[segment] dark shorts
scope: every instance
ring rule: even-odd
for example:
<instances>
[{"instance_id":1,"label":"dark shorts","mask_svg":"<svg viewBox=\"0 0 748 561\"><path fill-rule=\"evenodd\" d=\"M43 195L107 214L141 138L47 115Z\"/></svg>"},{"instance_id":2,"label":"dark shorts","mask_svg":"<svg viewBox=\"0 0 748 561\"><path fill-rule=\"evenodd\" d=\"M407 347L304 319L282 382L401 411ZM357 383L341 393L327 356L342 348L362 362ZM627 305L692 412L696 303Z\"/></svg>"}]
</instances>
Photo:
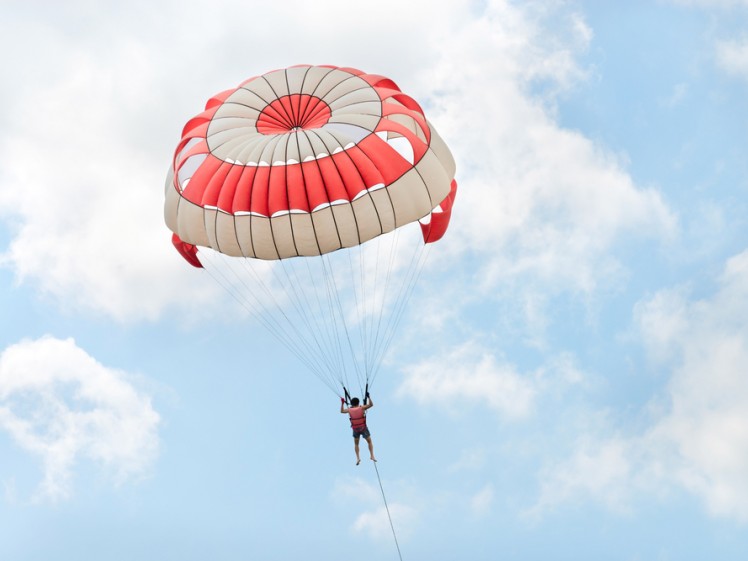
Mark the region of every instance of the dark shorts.
<instances>
[{"instance_id":1,"label":"dark shorts","mask_svg":"<svg viewBox=\"0 0 748 561\"><path fill-rule=\"evenodd\" d=\"M366 438L370 438L370 431L368 430L368 426L363 428L356 428L352 429L352 435L354 438L358 438L362 436L366 439Z\"/></svg>"}]
</instances>

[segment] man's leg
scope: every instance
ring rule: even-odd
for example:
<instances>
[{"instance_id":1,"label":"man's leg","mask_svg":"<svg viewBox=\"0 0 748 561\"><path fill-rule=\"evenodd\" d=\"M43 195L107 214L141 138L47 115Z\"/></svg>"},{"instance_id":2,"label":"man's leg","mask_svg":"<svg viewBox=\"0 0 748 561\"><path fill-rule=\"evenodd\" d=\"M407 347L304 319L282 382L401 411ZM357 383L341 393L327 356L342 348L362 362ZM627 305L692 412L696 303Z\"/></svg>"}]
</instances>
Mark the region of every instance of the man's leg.
<instances>
[{"instance_id":1,"label":"man's leg","mask_svg":"<svg viewBox=\"0 0 748 561\"><path fill-rule=\"evenodd\" d=\"M373 444L371 437L366 437L366 442L367 440L368 447L370 454L370 458L372 461L376 461L376 459L374 455Z\"/></svg>"},{"instance_id":2,"label":"man's leg","mask_svg":"<svg viewBox=\"0 0 748 561\"><path fill-rule=\"evenodd\" d=\"M354 446L356 457L357 460L356 465L360 464L359 440L359 438L357 435L355 438L354 436Z\"/></svg>"}]
</instances>

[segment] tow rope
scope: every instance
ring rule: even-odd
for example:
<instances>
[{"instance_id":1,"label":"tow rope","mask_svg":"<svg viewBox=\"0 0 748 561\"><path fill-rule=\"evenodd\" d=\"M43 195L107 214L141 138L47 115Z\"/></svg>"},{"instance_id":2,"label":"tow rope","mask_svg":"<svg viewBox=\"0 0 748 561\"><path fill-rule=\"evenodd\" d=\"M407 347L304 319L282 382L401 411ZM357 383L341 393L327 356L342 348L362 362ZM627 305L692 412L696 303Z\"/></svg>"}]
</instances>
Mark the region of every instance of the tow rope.
<instances>
[{"instance_id":1,"label":"tow rope","mask_svg":"<svg viewBox=\"0 0 748 561\"><path fill-rule=\"evenodd\" d=\"M400 549L392 519L382 484L376 461L373 462L377 476L385 507L391 528L400 561L402 561L402 557Z\"/></svg>"}]
</instances>

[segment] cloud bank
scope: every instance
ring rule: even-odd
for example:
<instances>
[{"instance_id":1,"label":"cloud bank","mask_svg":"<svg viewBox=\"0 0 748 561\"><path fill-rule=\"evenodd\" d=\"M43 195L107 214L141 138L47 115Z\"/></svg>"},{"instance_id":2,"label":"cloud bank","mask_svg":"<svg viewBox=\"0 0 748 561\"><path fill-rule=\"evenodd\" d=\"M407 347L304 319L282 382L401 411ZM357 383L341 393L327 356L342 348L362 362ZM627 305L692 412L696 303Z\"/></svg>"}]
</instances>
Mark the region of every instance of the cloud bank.
<instances>
[{"instance_id":1,"label":"cloud bank","mask_svg":"<svg viewBox=\"0 0 748 561\"><path fill-rule=\"evenodd\" d=\"M60 36L57 19L71 16L53 10L33 20L43 41L21 48L27 40L9 23L2 39L19 54L10 63L20 87L5 93L0 155L4 188L0 192L0 214L10 226L11 241L0 259L21 282L33 284L67 309L93 311L121 321L155 320L172 308L210 313L204 303L215 300L219 288L187 267L172 249L161 215L164 175L181 126L213 94L254 74L301 61L295 45L304 44L304 62L346 64L389 75L419 98L456 155L461 188L452 230L445 241L452 261L478 254L481 296L509 283L521 287L528 318L542 291L593 291L621 267L607 252L624 232L659 237L673 229L674 218L656 192L635 186L624 169L624 160L577 132L559 126L554 115L553 99L585 78L574 57L588 46L593 35L580 16L552 5L524 7L504 0L494 0L466 8L460 2L433 11L427 2L390 3L367 14L369 24L362 32L359 11L341 10L335 1L312 9L302 2L291 2L292 9L261 8L256 17L268 22L249 37L233 20L199 21L201 11L135 2L127 11L109 10L98 15L100 23L74 36ZM276 26L289 19L303 25L292 43L278 42ZM118 33L105 49L92 47L116 24ZM266 56L247 60L241 53L265 52L265 43L278 47ZM203 31L179 42L179 30L197 27ZM428 25L413 26L425 9L432 15ZM176 36L164 35L159 22L169 20ZM387 29L392 41L381 41L377 29ZM551 18L557 31L548 33Z\"/></svg>"},{"instance_id":2,"label":"cloud bank","mask_svg":"<svg viewBox=\"0 0 748 561\"><path fill-rule=\"evenodd\" d=\"M627 508L632 502L636 492L681 489L701 498L712 515L731 518L743 523L748 523L748 404L748 380L745 367L748 362L748 250L728 260L713 296L690 300L688 288L680 287L662 291L637 306L636 314L637 324L655 365L670 374L667 390L650 404L651 424L639 434L630 434L623 428L607 427L615 436L583 435L572 456L546 469L540 498L534 509L535 514L560 503L582 497L594 498L616 508Z\"/></svg>"},{"instance_id":3,"label":"cloud bank","mask_svg":"<svg viewBox=\"0 0 748 561\"><path fill-rule=\"evenodd\" d=\"M487 2L481 15L447 34L440 46L440 62L428 73L429 85L435 93L432 117L458 157L458 179L463 187L453 214L455 223L446 240L456 258L465 252L477 256L475 295L496 294L499 287L511 285L520 293L594 292L622 268L610 252L624 234L666 240L675 232L677 220L656 190L638 187L625 170L625 156L614 153L580 133L560 126L555 111L556 99L584 81L586 74L575 58L587 49L593 35L580 15L550 5L523 8L510 2Z\"/></svg>"},{"instance_id":4,"label":"cloud bank","mask_svg":"<svg viewBox=\"0 0 748 561\"><path fill-rule=\"evenodd\" d=\"M59 500L72 496L75 466L82 461L88 461L100 467L117 485L141 477L148 473L158 452L159 441L157 432L161 417L153 408L149 397L139 392L129 381L126 373L103 366L71 340L44 337L35 341L26 340L6 348L0 356L0 429L6 431L18 446L41 460L43 477L34 497L39 500Z\"/></svg>"}]
</instances>

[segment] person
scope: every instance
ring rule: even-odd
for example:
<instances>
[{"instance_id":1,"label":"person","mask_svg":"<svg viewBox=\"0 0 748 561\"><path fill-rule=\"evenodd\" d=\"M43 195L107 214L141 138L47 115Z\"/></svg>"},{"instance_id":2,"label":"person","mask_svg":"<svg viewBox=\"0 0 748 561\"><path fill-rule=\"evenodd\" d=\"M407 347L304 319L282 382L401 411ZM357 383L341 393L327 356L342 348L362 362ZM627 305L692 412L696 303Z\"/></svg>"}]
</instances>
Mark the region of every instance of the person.
<instances>
[{"instance_id":1,"label":"person","mask_svg":"<svg viewBox=\"0 0 748 561\"><path fill-rule=\"evenodd\" d=\"M366 421L366 411L375 405L367 393L368 402L361 407L359 399L355 397L351 399L351 404L350 409L346 407L345 399L341 397L341 403L340 414L349 414L354 441L354 448L356 456L356 465L360 464L360 458L359 445L360 437L363 436L368 445L371 460L376 462L374 454L372 439Z\"/></svg>"}]
</instances>

